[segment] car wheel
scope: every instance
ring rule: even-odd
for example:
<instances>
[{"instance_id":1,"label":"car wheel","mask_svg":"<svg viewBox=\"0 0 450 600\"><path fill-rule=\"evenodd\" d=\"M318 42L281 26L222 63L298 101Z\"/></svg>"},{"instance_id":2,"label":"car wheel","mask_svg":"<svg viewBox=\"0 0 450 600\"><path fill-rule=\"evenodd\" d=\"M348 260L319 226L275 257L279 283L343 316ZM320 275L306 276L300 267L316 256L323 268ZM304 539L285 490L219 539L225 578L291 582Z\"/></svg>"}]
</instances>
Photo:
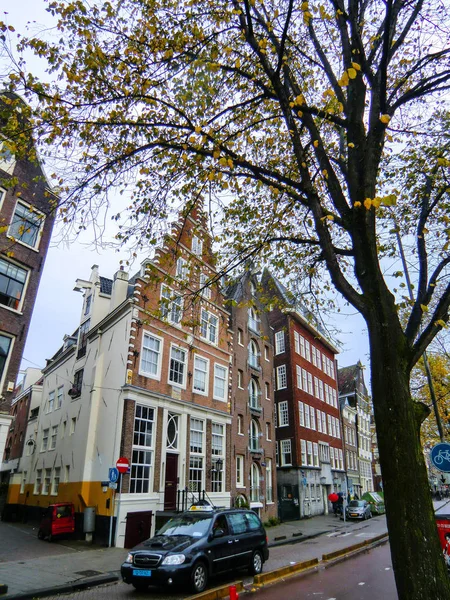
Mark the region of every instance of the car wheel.
<instances>
[{"instance_id":1,"label":"car wheel","mask_svg":"<svg viewBox=\"0 0 450 600\"><path fill-rule=\"evenodd\" d=\"M37 535L37 536L39 540L43 540L45 537L44 532L40 529L39 528Z\"/></svg>"},{"instance_id":2,"label":"car wheel","mask_svg":"<svg viewBox=\"0 0 450 600\"><path fill-rule=\"evenodd\" d=\"M252 575L256 575L261 573L262 572L263 564L263 558L261 552L258 550L253 553L251 563L249 569L249 573Z\"/></svg>"},{"instance_id":3,"label":"car wheel","mask_svg":"<svg viewBox=\"0 0 450 600\"><path fill-rule=\"evenodd\" d=\"M205 563L201 562L197 562L194 566L191 575L191 586L194 593L199 593L204 591L207 585L208 579L208 572Z\"/></svg>"},{"instance_id":4,"label":"car wheel","mask_svg":"<svg viewBox=\"0 0 450 600\"><path fill-rule=\"evenodd\" d=\"M148 588L148 583L144 582L135 582L131 585L138 591L146 591Z\"/></svg>"}]
</instances>

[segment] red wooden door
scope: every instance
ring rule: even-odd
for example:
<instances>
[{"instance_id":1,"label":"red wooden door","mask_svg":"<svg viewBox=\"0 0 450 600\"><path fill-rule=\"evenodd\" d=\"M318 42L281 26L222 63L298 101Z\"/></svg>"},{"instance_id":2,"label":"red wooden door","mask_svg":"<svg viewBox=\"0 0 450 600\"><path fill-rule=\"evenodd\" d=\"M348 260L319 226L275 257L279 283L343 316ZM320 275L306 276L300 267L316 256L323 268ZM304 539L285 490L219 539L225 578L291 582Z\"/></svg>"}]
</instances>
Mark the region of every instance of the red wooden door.
<instances>
[{"instance_id":1,"label":"red wooden door","mask_svg":"<svg viewBox=\"0 0 450 600\"><path fill-rule=\"evenodd\" d=\"M174 454L167 454L166 457L165 482L164 505L164 510L176 510L176 498L178 478L178 455Z\"/></svg>"}]
</instances>

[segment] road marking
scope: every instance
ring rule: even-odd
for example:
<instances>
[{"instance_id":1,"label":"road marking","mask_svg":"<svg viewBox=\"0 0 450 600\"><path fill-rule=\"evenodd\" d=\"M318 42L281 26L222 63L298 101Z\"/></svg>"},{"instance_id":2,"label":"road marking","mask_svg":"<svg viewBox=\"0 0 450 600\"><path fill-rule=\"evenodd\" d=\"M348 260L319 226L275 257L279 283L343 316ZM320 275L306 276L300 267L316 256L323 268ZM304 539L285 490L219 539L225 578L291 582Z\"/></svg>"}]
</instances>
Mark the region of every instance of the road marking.
<instances>
[{"instance_id":1,"label":"road marking","mask_svg":"<svg viewBox=\"0 0 450 600\"><path fill-rule=\"evenodd\" d=\"M332 537L340 534L338 533L340 532L333 532L329 534L327 534L327 537Z\"/></svg>"},{"instance_id":2,"label":"road marking","mask_svg":"<svg viewBox=\"0 0 450 600\"><path fill-rule=\"evenodd\" d=\"M355 537L374 537L374 534L372 533L358 533L360 534L355 534Z\"/></svg>"},{"instance_id":3,"label":"road marking","mask_svg":"<svg viewBox=\"0 0 450 600\"><path fill-rule=\"evenodd\" d=\"M342 533L341 537L345 537L351 535L352 535L353 532L348 532L343 534Z\"/></svg>"},{"instance_id":4,"label":"road marking","mask_svg":"<svg viewBox=\"0 0 450 600\"><path fill-rule=\"evenodd\" d=\"M361 586L365 585L365 582L362 582L358 583L359 586Z\"/></svg>"}]
</instances>

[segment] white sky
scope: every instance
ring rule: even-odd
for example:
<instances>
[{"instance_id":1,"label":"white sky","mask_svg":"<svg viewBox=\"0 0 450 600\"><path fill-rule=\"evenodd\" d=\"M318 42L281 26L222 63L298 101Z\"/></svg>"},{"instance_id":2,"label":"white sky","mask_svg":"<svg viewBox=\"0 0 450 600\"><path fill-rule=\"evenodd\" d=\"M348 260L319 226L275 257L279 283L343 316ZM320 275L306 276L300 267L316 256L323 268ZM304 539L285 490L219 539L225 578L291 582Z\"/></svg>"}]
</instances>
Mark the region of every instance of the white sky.
<instances>
[{"instance_id":1,"label":"white sky","mask_svg":"<svg viewBox=\"0 0 450 600\"><path fill-rule=\"evenodd\" d=\"M47 256L28 337L23 356L22 368L45 366L45 360L53 355L62 344L63 335L72 333L79 324L82 305L82 295L72 290L77 278L89 279L92 264L99 264L100 275L111 278L119 267L119 260L126 257L112 250L96 251L89 247L89 237L94 235L88 231L84 234L83 243L77 242L69 246L52 243ZM355 363L359 360L368 367L368 345L366 328L363 319L352 311L348 310L349 315L339 314L334 320L334 326L341 330L339 339L344 348L338 358L339 366L347 366ZM0 12L0 19L15 27L16 33L27 34L26 24L31 21L31 31L35 32L52 25L51 17L45 10L47 3L43 0L16 0L8 4L8 11ZM43 65L32 57L28 57L31 71L42 73ZM130 268L130 275L138 270L138 261ZM370 384L369 369L366 375L366 384Z\"/></svg>"}]
</instances>

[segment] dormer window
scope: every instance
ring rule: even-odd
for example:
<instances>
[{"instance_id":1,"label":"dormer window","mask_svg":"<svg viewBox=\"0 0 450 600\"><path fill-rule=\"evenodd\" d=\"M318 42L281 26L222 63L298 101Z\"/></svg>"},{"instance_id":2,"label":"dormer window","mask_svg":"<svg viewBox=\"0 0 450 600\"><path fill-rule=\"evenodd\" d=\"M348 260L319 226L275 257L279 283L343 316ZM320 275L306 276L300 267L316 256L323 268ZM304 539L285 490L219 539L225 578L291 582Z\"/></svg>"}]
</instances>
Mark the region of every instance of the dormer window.
<instances>
[{"instance_id":1,"label":"dormer window","mask_svg":"<svg viewBox=\"0 0 450 600\"><path fill-rule=\"evenodd\" d=\"M192 241L192 251L196 256L201 257L203 252L203 241L199 238L197 236L193 236Z\"/></svg>"},{"instance_id":2,"label":"dormer window","mask_svg":"<svg viewBox=\"0 0 450 600\"><path fill-rule=\"evenodd\" d=\"M253 332L258 333L259 333L259 322L257 314L254 308L250 307L248 310L248 326Z\"/></svg>"}]
</instances>

